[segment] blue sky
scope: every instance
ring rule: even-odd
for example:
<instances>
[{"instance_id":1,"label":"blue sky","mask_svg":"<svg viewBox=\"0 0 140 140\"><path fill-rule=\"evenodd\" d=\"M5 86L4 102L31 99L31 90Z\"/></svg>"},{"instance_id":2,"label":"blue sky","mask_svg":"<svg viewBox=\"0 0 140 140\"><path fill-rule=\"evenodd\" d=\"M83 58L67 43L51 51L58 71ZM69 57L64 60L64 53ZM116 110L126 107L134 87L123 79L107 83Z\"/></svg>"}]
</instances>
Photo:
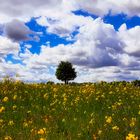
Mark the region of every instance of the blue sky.
<instances>
[{"instance_id":1,"label":"blue sky","mask_svg":"<svg viewBox=\"0 0 140 140\"><path fill-rule=\"evenodd\" d=\"M19 5L15 6L15 0L8 0L8 2L3 1L0 7L0 55L1 59L0 64L0 71L3 76L9 75L18 80L34 82L51 81L59 82L55 76L55 71L60 61L70 61L74 66L78 74L78 75L74 82L91 82L100 81L131 80L140 79L140 39L139 35L140 29L140 3L136 0L130 3L127 1L123 3L122 1L115 2L112 0L102 2L101 0L94 1L88 0L88 3L82 0L76 2L73 0L69 2L65 0L53 0L39 1L35 0L19 2ZM8 11L9 6L12 8ZM25 4L25 7L21 5Z\"/></svg>"}]
</instances>

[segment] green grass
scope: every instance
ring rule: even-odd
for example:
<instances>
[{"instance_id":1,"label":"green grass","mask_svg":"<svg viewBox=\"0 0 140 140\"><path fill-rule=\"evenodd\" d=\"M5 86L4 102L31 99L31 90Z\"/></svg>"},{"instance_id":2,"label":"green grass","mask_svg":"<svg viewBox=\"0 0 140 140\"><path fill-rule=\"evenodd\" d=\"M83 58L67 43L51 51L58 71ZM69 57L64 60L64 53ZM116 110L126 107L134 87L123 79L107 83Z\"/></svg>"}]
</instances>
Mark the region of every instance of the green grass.
<instances>
[{"instance_id":1,"label":"green grass","mask_svg":"<svg viewBox=\"0 0 140 140\"><path fill-rule=\"evenodd\" d=\"M119 82L107 83L103 82L96 84L82 84L72 85L38 84L26 84L19 82L4 81L0 83L0 140L11 140L9 139L16 140L97 140L125 140L127 136L127 140L132 136L132 140L138 140L137 136L140 137L140 87L137 87L130 83Z\"/></svg>"}]
</instances>

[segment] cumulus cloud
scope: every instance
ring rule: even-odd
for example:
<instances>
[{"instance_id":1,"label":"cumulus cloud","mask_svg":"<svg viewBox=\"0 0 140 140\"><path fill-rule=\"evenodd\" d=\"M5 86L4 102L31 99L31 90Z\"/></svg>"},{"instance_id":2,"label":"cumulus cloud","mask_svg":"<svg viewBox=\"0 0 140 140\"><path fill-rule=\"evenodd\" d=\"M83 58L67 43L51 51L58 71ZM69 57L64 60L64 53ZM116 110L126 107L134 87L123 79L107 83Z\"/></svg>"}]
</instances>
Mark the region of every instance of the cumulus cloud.
<instances>
[{"instance_id":1,"label":"cumulus cloud","mask_svg":"<svg viewBox=\"0 0 140 140\"><path fill-rule=\"evenodd\" d=\"M29 21L31 17L34 17L47 16L51 15L51 17L57 16L61 14L69 13L72 11L81 9L89 12L96 15L103 16L107 14L111 11L112 15L113 14L123 13L129 16L133 16L135 15L140 16L140 5L139 0L124 0L126 1L118 0L117 1L111 0L104 1L100 0L87 0L89 1L81 0L76 1L74 0L69 0L71 1L65 0L23 0L25 1L17 0L7 0L5 1L3 0L0 5L0 23L5 23L10 21L14 19L19 19L25 21Z\"/></svg>"},{"instance_id":2,"label":"cumulus cloud","mask_svg":"<svg viewBox=\"0 0 140 140\"><path fill-rule=\"evenodd\" d=\"M27 50L25 54L22 54L23 60L27 67L30 67L30 69L39 71L42 69L46 69L46 66L52 66L56 67L61 60L67 60L73 63L76 68L78 72L78 78L75 80L79 82L82 81L90 81L92 82L96 80L107 80L105 81L114 80L131 80L135 79L139 77L139 72L137 71L139 67L140 63L139 59L132 55L126 51L128 46L126 45L127 40L132 40L134 39L129 37L129 31L124 24L119 30L120 31L115 31L114 27L110 24L106 24L99 18L95 20L88 17L84 17L85 19L84 21L83 19L78 23L73 24L72 26L79 26L78 34L75 37L75 41L73 44L67 45L62 44L54 47L49 46L41 46L41 52L39 55L35 54L32 54ZM139 47L138 42L134 45ZM133 67L135 67L135 72L133 71ZM123 37L126 32L125 38ZM135 28L130 29L134 30Z\"/></svg>"},{"instance_id":3,"label":"cumulus cloud","mask_svg":"<svg viewBox=\"0 0 140 140\"><path fill-rule=\"evenodd\" d=\"M41 52L39 55L35 54L31 54L27 49L26 53L20 56L24 58L23 62L27 65L35 68L38 64L38 68L42 66L45 67L45 65L55 65L55 66L62 60L66 60L71 61L74 65L87 67L88 68L94 68L108 66L115 66L119 64L119 62L117 58L118 54L122 52L122 42L120 41L118 36L116 32L113 27L113 26L106 24L104 24L102 20L100 18L95 20L91 20L91 22L87 22L79 29L79 33L75 38L75 43L68 45L61 44L52 48L51 46L41 46Z\"/></svg>"},{"instance_id":4,"label":"cumulus cloud","mask_svg":"<svg viewBox=\"0 0 140 140\"><path fill-rule=\"evenodd\" d=\"M82 16L77 16L72 13L63 13L63 14L61 13L56 16L52 16L52 17L48 15L47 16L43 16L39 18L36 20L39 25L47 27L47 32L56 34L60 36L61 37L66 37L71 36L71 33L75 31L78 27L80 27L86 23L93 21L92 20L92 18L88 17L90 18L85 18Z\"/></svg>"},{"instance_id":5,"label":"cumulus cloud","mask_svg":"<svg viewBox=\"0 0 140 140\"><path fill-rule=\"evenodd\" d=\"M18 20L14 20L10 22L5 24L4 29L4 33L6 36L14 41L23 41L30 40L33 38L29 37L29 35L34 34L36 34L28 28L24 23Z\"/></svg>"},{"instance_id":6,"label":"cumulus cloud","mask_svg":"<svg viewBox=\"0 0 140 140\"><path fill-rule=\"evenodd\" d=\"M13 42L9 39L5 37L1 36L0 37L0 57L2 58L9 54L19 55L18 54L18 53L20 49L20 47L18 43Z\"/></svg>"},{"instance_id":7,"label":"cumulus cloud","mask_svg":"<svg viewBox=\"0 0 140 140\"><path fill-rule=\"evenodd\" d=\"M140 30L140 26L135 26L134 28L128 29L127 28L125 24L124 24L120 27L119 31L119 35L121 39L124 43L124 51L129 54L137 57L140 57L140 35L139 37Z\"/></svg>"},{"instance_id":8,"label":"cumulus cloud","mask_svg":"<svg viewBox=\"0 0 140 140\"><path fill-rule=\"evenodd\" d=\"M0 74L1 72L0 79L1 79L6 76L10 76L12 78L16 80L20 80L26 82L45 82L50 80L55 81L57 81L54 75L52 75L48 73L48 69L47 69L43 71L34 70L24 66L20 64L15 64L8 62L2 61L4 62L0 62Z\"/></svg>"},{"instance_id":9,"label":"cumulus cloud","mask_svg":"<svg viewBox=\"0 0 140 140\"><path fill-rule=\"evenodd\" d=\"M79 0L75 2L77 5L78 9L81 9L89 12L96 15L103 16L109 13L110 11L112 15L113 14L118 14L123 13L129 16L133 16L135 15L140 16L140 4L139 0L124 0L126 1L118 0L117 1L111 0L104 1L100 0L89 0L85 2L85 0Z\"/></svg>"},{"instance_id":10,"label":"cumulus cloud","mask_svg":"<svg viewBox=\"0 0 140 140\"><path fill-rule=\"evenodd\" d=\"M0 21L1 23L5 23L11 21L11 20L16 18L22 20L26 21L30 19L32 17L41 16L41 14L42 14L49 9L53 9L53 7L55 8L60 5L61 5L62 0L29 0L31 1L27 0L22 1L20 0L5 0L7 1L2 1L0 5Z\"/></svg>"}]
</instances>

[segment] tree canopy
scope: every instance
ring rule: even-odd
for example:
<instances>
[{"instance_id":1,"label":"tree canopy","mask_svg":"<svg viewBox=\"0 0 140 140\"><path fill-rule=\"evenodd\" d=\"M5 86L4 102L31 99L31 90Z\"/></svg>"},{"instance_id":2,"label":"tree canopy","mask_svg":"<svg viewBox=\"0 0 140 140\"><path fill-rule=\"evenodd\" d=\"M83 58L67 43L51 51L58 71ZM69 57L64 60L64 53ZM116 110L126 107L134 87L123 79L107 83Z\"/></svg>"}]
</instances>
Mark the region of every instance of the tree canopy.
<instances>
[{"instance_id":1,"label":"tree canopy","mask_svg":"<svg viewBox=\"0 0 140 140\"><path fill-rule=\"evenodd\" d=\"M77 75L76 76L75 68L73 68L72 64L70 62L66 61L61 61L59 64L57 69L56 70L56 74L55 74L58 80L64 81L66 85L67 83L68 85L68 81L70 80L74 80L75 79Z\"/></svg>"}]
</instances>

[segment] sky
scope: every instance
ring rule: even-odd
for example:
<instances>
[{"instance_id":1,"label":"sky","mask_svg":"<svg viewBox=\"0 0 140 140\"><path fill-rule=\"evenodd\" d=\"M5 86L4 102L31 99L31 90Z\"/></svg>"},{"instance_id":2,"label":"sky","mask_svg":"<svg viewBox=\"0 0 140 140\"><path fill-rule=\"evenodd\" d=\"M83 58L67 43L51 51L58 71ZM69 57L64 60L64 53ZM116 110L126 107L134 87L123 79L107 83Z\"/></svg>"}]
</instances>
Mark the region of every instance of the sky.
<instances>
[{"instance_id":1,"label":"sky","mask_svg":"<svg viewBox=\"0 0 140 140\"><path fill-rule=\"evenodd\" d=\"M120 81L125 80L130 81L140 79L140 4L139 0L97 0L23 0L25 1L17 0L1 0L0 9L0 79L6 76L9 76L14 79L26 82L45 82L50 81L59 82L55 76L56 69L60 61L68 61L72 63L77 73L77 78L75 78L74 82L86 82L109 81Z\"/></svg>"}]
</instances>

